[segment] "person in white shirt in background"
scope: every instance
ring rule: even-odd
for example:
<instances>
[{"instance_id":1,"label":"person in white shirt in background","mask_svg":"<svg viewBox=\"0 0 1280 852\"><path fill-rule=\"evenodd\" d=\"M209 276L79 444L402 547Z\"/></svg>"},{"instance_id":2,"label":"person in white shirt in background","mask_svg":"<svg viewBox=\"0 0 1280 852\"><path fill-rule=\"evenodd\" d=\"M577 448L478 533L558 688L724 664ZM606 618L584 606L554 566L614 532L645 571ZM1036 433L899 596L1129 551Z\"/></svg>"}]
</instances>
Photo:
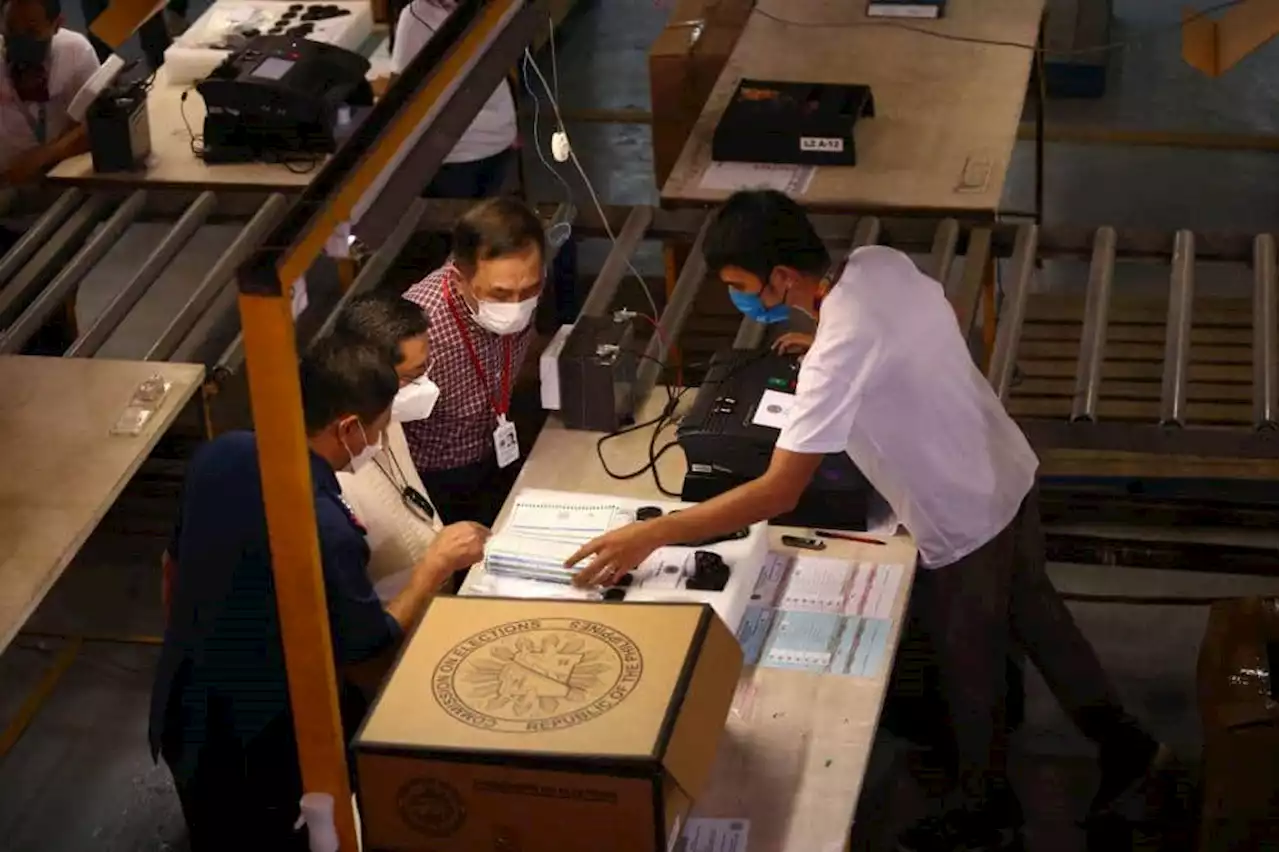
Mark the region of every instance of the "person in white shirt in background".
<instances>
[{"instance_id":1,"label":"person in white shirt in background","mask_svg":"<svg viewBox=\"0 0 1280 852\"><path fill-rule=\"evenodd\" d=\"M392 406L392 421L387 429L385 444L371 462L355 472L343 471L336 473L342 493L356 519L366 529L366 542L371 550L368 571L379 598L385 602L394 598L411 578L413 569L433 547L449 554L453 538L488 534L486 529L468 521L444 526L414 467L400 422L429 418L440 391L430 377L429 320L420 308L394 294L374 293L357 297L338 314L332 335L341 340L371 344L385 351L395 366L402 386ZM448 573L464 569L466 565L451 565Z\"/></svg>"},{"instance_id":2,"label":"person in white shirt in background","mask_svg":"<svg viewBox=\"0 0 1280 852\"><path fill-rule=\"evenodd\" d=\"M89 150L84 126L72 121L66 112L72 100L100 66L90 42L82 35L64 28L60 0L0 0L0 188L19 187L35 181L60 161ZM24 348L24 354L60 355L76 336L73 293L64 310L56 313ZM15 245L31 222L31 217L0 218L0 258Z\"/></svg>"},{"instance_id":3,"label":"person in white shirt in background","mask_svg":"<svg viewBox=\"0 0 1280 852\"><path fill-rule=\"evenodd\" d=\"M422 194L424 198L481 199L499 195L516 160L515 148L518 132L515 104L509 83L503 80L445 159L431 183ZM457 6L456 0L409 0L399 14L392 46L392 80L403 72Z\"/></svg>"},{"instance_id":4,"label":"person in white shirt in background","mask_svg":"<svg viewBox=\"0 0 1280 852\"><path fill-rule=\"evenodd\" d=\"M60 0L4 0L0 5L4 24L0 37L0 144L0 186L23 184L40 176L47 169L70 156L89 150L83 127L71 120L66 111L71 101L99 67L98 58L84 35L64 29Z\"/></svg>"},{"instance_id":5,"label":"person in white shirt in background","mask_svg":"<svg viewBox=\"0 0 1280 852\"><path fill-rule=\"evenodd\" d=\"M715 215L702 244L708 270L727 284L741 312L764 320L781 304L819 318L813 345L802 361L795 398L764 476L678 514L629 525L590 542L567 562L571 567L593 556L575 579L583 584L612 584L660 547L727 532L792 511L827 453L846 452L916 541L920 563L912 599L936 653L958 758L960 789L942 813L909 829L897 840L899 852L1020 849L1022 814L1006 779L1004 729L1006 663L1012 644L1024 649L1065 711L1099 749L1102 777L1089 816L1108 817L1168 754L1123 707L1104 670L1046 574L1036 486L1037 456L972 360L944 290L900 251L877 245L856 250L833 272L828 252L800 206L780 192L758 190L735 193ZM827 277L836 281L817 312L820 288Z\"/></svg>"}]
</instances>

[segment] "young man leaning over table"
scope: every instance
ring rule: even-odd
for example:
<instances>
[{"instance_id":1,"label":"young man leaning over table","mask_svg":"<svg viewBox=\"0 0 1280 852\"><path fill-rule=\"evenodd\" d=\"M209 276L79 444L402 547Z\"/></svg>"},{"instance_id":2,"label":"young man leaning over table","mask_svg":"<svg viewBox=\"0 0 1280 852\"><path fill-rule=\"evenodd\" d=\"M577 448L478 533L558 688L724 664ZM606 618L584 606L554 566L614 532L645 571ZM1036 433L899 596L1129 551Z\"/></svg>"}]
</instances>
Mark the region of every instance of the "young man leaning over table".
<instances>
[{"instance_id":1,"label":"young man leaning over table","mask_svg":"<svg viewBox=\"0 0 1280 852\"><path fill-rule=\"evenodd\" d=\"M823 301L813 345L802 362L793 406L764 476L686 511L620 528L585 545L567 564L586 563L577 576L581 584L612 584L661 546L731 531L791 511L827 453L846 452L915 540L921 562L912 597L936 651L960 765L960 791L942 812L907 830L898 840L899 850L1013 850L1021 846L1022 813L1006 779L1004 729L1006 659L1012 642L1026 651L1071 719L1098 746L1102 777L1089 817L1108 815L1142 785L1168 752L1126 712L1094 653L1047 577L1035 482L1038 458L972 361L943 290L897 250L877 246L858 249L833 271L827 251L798 204L776 191L735 193L718 212L703 241L706 265L728 285L739 309L759 321L783 305L815 316L824 277L835 282Z\"/></svg>"},{"instance_id":2,"label":"young man leaning over table","mask_svg":"<svg viewBox=\"0 0 1280 852\"><path fill-rule=\"evenodd\" d=\"M171 552L175 567L170 614L153 688L149 732L152 754L162 756L173 776L194 852L259 849L306 850L307 836L294 830L302 794L255 435L232 431L203 446L188 466ZM378 458L402 382L385 348L328 337L317 342L301 361L301 385L322 572L345 730L352 736L366 708L368 684L447 578L480 559L487 530L469 523L443 529L414 568L406 586L384 605L375 594L368 575L369 551L364 528L343 497L335 473L342 469L361 473Z\"/></svg>"},{"instance_id":3,"label":"young man leaning over table","mask_svg":"<svg viewBox=\"0 0 1280 852\"><path fill-rule=\"evenodd\" d=\"M99 67L99 62L87 38L64 27L60 0L0 0L0 141L0 189L30 184L59 162L89 149L84 127L72 121L66 112L71 101ZM69 300L66 311L57 313L26 347L27 354L58 355L75 339L74 300ZM0 218L0 258L14 246L31 222L27 218Z\"/></svg>"}]
</instances>

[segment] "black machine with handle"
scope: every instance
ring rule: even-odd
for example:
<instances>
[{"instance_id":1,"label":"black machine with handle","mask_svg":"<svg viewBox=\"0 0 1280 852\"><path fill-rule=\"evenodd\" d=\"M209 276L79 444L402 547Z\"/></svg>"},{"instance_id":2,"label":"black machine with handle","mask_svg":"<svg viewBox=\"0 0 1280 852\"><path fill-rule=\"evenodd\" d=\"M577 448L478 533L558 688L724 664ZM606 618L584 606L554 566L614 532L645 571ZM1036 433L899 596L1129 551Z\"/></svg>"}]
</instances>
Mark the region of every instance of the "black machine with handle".
<instances>
[{"instance_id":1,"label":"black machine with handle","mask_svg":"<svg viewBox=\"0 0 1280 852\"><path fill-rule=\"evenodd\" d=\"M273 160L292 155L320 155L335 152L344 127L352 124L351 108L372 106L372 90L366 78L370 65L364 57L339 47L290 35L259 35L229 57L195 87L207 105L202 141L206 160L227 161Z\"/></svg>"}]
</instances>

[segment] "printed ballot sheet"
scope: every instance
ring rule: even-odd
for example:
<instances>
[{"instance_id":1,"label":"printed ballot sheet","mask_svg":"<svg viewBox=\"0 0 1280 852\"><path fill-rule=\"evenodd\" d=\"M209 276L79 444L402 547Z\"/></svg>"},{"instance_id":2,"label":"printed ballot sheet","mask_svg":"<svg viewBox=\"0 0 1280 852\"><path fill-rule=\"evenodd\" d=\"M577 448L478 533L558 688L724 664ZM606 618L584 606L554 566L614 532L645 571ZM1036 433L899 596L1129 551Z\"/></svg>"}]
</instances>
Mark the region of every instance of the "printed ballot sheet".
<instances>
[{"instance_id":1,"label":"printed ballot sheet","mask_svg":"<svg viewBox=\"0 0 1280 852\"><path fill-rule=\"evenodd\" d=\"M597 501L545 501L518 497L504 531L527 537L549 538L559 541L587 541L604 533L616 524L622 511L619 505Z\"/></svg>"},{"instance_id":2,"label":"printed ballot sheet","mask_svg":"<svg viewBox=\"0 0 1280 852\"><path fill-rule=\"evenodd\" d=\"M839 613L885 619L890 618L901 580L902 566L866 562L852 563L836 559L806 555L796 558L778 603L781 609Z\"/></svg>"},{"instance_id":3,"label":"printed ballot sheet","mask_svg":"<svg viewBox=\"0 0 1280 852\"><path fill-rule=\"evenodd\" d=\"M749 820L733 819L711 819L695 818L687 821L679 838L673 847L672 852L748 852Z\"/></svg>"},{"instance_id":4,"label":"printed ballot sheet","mask_svg":"<svg viewBox=\"0 0 1280 852\"><path fill-rule=\"evenodd\" d=\"M883 671L893 608L905 569L902 565L847 561L807 555L791 558L771 553L738 632L746 664L861 677L875 677Z\"/></svg>"}]
</instances>

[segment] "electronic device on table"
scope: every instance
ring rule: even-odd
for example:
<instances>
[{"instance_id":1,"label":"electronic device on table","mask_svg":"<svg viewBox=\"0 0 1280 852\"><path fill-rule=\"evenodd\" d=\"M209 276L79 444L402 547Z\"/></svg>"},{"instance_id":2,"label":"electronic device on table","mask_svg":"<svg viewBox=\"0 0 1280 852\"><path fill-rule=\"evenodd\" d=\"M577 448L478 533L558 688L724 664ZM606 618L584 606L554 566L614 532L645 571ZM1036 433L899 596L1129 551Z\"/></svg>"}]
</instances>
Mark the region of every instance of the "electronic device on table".
<instances>
[{"instance_id":1,"label":"electronic device on table","mask_svg":"<svg viewBox=\"0 0 1280 852\"><path fill-rule=\"evenodd\" d=\"M202 138L204 160L213 162L280 161L292 157L333 153L344 130L352 125L351 108L372 105L372 91L365 77L370 65L362 56L347 50L300 37L271 35L256 37L220 65L196 87L207 105Z\"/></svg>"},{"instance_id":2,"label":"electronic device on table","mask_svg":"<svg viewBox=\"0 0 1280 852\"><path fill-rule=\"evenodd\" d=\"M66 109L73 121L85 123L94 172L105 173L135 170L143 167L151 149L148 96L154 77L153 73L137 61L128 62L114 53L81 88Z\"/></svg>"},{"instance_id":3,"label":"electronic device on table","mask_svg":"<svg viewBox=\"0 0 1280 852\"><path fill-rule=\"evenodd\" d=\"M589 590L572 587L573 570L563 565L583 544L610 529L680 510L684 504L634 500L609 496L527 489L520 492L505 523L487 544L483 568L475 568L460 593L486 596L539 597L638 602L700 602L709 604L732 630L736 631L750 601L768 553L767 528L762 523L717 539L661 548L614 588Z\"/></svg>"},{"instance_id":4,"label":"electronic device on table","mask_svg":"<svg viewBox=\"0 0 1280 852\"><path fill-rule=\"evenodd\" d=\"M633 325L623 313L604 316L579 315L556 360L560 415L566 428L612 433L622 427L631 415L634 407L633 393L638 363Z\"/></svg>"},{"instance_id":5,"label":"electronic device on table","mask_svg":"<svg viewBox=\"0 0 1280 852\"><path fill-rule=\"evenodd\" d=\"M291 2L287 0L217 0L165 51L164 77L170 85L189 86L209 75L217 66L259 36L272 35L302 38L354 51L358 51L373 32L372 9L368 2Z\"/></svg>"},{"instance_id":6,"label":"electronic device on table","mask_svg":"<svg viewBox=\"0 0 1280 852\"><path fill-rule=\"evenodd\" d=\"M691 408L678 425L677 438L687 458L688 468L681 496L686 501L701 502L762 475L767 468L799 374L799 358L751 350L729 350L716 354ZM814 479L794 511L773 521L785 525L859 530L866 528L867 510L873 489L846 453L840 452L825 457Z\"/></svg>"},{"instance_id":7,"label":"electronic device on table","mask_svg":"<svg viewBox=\"0 0 1280 852\"><path fill-rule=\"evenodd\" d=\"M819 166L852 166L856 164L855 126L860 119L874 116L874 103L870 88L864 85L766 81L742 79L713 132L711 156L714 161L779 163Z\"/></svg>"}]
</instances>

